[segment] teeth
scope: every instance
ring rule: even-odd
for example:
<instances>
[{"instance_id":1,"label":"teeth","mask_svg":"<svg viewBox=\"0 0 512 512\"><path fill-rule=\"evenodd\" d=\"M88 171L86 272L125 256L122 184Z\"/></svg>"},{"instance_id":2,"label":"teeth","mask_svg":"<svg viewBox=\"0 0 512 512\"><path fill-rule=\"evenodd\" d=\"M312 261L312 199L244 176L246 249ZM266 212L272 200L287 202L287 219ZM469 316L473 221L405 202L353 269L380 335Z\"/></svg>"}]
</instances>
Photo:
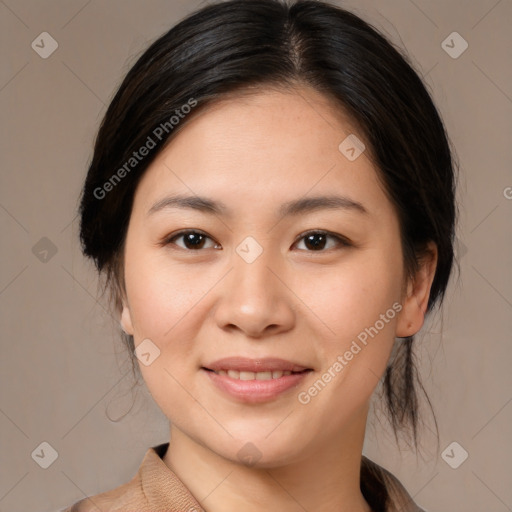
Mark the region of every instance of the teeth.
<instances>
[{"instance_id":1,"label":"teeth","mask_svg":"<svg viewBox=\"0 0 512 512\"><path fill-rule=\"evenodd\" d=\"M256 379L259 380L271 380L272 378L272 373L271 371L267 371L265 372L258 372L254 374Z\"/></svg>"},{"instance_id":2,"label":"teeth","mask_svg":"<svg viewBox=\"0 0 512 512\"><path fill-rule=\"evenodd\" d=\"M247 371L225 370L214 371L216 374L229 377L233 379L240 380L268 380L275 379L279 378L283 376L291 375L292 371L276 371L254 372Z\"/></svg>"}]
</instances>

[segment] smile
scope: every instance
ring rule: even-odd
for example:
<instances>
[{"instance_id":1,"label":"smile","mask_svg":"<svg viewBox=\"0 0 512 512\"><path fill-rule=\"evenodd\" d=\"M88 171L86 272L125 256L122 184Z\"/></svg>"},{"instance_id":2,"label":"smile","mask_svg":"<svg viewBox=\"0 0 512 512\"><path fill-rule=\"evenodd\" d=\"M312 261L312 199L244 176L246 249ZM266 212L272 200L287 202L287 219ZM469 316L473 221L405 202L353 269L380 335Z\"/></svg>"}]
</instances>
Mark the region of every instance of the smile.
<instances>
[{"instance_id":1,"label":"smile","mask_svg":"<svg viewBox=\"0 0 512 512\"><path fill-rule=\"evenodd\" d=\"M301 372L282 371L278 370L274 371L270 371L254 372L248 371L226 370L213 371L218 375L227 376L232 379L239 380L247 381L252 380L268 380L277 379L289 375L293 373L299 373Z\"/></svg>"},{"instance_id":2,"label":"smile","mask_svg":"<svg viewBox=\"0 0 512 512\"><path fill-rule=\"evenodd\" d=\"M240 403L253 404L268 402L276 399L282 395L287 391L297 388L312 370L307 369L299 372L294 372L290 370L279 370L260 372L241 371L231 370L213 370L205 368L201 368L202 373L206 375L214 390L222 396L227 397Z\"/></svg>"}]
</instances>

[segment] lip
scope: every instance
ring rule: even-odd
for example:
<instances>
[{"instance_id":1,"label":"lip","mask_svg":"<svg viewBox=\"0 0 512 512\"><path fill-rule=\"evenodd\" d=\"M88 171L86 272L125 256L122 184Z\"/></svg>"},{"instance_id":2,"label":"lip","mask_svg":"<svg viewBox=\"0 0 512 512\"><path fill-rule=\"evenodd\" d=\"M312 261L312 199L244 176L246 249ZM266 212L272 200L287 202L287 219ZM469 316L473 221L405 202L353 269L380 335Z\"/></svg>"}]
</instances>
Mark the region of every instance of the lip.
<instances>
[{"instance_id":1,"label":"lip","mask_svg":"<svg viewBox=\"0 0 512 512\"><path fill-rule=\"evenodd\" d=\"M306 370L299 373L294 373L269 380L242 380L234 379L226 375L220 375L203 367L201 370L220 391L243 403L258 403L267 402L275 399L283 393L298 386L312 370Z\"/></svg>"},{"instance_id":2,"label":"lip","mask_svg":"<svg viewBox=\"0 0 512 512\"><path fill-rule=\"evenodd\" d=\"M204 365L203 368L216 371L223 370L231 370L257 372L272 371L286 371L299 372L312 369L294 362L278 358L257 358L253 359L239 356L235 357L229 357L220 359Z\"/></svg>"}]
</instances>

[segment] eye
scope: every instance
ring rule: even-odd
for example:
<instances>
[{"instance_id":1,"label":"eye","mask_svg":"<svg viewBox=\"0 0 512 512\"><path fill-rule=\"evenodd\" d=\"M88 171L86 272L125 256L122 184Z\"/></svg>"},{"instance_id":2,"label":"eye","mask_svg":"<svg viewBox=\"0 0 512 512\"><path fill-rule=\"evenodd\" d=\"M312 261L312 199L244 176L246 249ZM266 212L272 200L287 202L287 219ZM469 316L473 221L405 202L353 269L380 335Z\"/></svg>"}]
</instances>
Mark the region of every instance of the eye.
<instances>
[{"instance_id":1,"label":"eye","mask_svg":"<svg viewBox=\"0 0 512 512\"><path fill-rule=\"evenodd\" d=\"M162 246L173 244L185 250L196 251L203 249L212 248L219 249L221 244L215 243L209 247L205 246L205 241L209 240L214 243L212 238L200 231L196 230L185 230L174 234L164 239L161 243ZM322 230L315 230L301 234L298 240L300 242L304 241L307 252L325 252L328 239L334 240L334 243L326 249L336 248L338 246L347 247L352 244L344 237ZM183 239L183 245L177 244L175 241L179 239Z\"/></svg>"},{"instance_id":2,"label":"eye","mask_svg":"<svg viewBox=\"0 0 512 512\"><path fill-rule=\"evenodd\" d=\"M322 250L325 249L326 243L329 238L335 240L335 244L327 249L334 248L338 246L351 246L350 242L342 236L333 234L323 230L316 230L305 233L300 235L299 242L303 240L306 247L313 247L313 250L307 252L326 252Z\"/></svg>"},{"instance_id":3,"label":"eye","mask_svg":"<svg viewBox=\"0 0 512 512\"><path fill-rule=\"evenodd\" d=\"M205 248L205 240L209 240L214 241L208 236L203 232L196 230L184 230L186 231L181 231L163 240L162 245L174 244L184 249L196 251ZM184 247L177 244L173 241L182 238L184 242ZM220 244L216 244L213 248L218 248Z\"/></svg>"}]
</instances>

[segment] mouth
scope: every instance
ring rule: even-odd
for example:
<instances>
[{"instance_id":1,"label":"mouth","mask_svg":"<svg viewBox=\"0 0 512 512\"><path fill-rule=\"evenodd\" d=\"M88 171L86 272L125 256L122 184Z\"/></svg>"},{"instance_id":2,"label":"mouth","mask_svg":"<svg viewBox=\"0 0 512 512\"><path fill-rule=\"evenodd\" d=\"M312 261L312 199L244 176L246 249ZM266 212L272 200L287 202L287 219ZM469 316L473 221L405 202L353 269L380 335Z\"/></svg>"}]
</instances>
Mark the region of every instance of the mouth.
<instances>
[{"instance_id":1,"label":"mouth","mask_svg":"<svg viewBox=\"0 0 512 512\"><path fill-rule=\"evenodd\" d=\"M312 371L311 369L307 369L300 371L280 370L251 372L253 371L227 370L223 369L219 370L214 370L203 367L202 369L216 374L222 376L228 377L235 380L248 381L253 380L266 381L280 378L284 376L299 374L301 374Z\"/></svg>"},{"instance_id":2,"label":"mouth","mask_svg":"<svg viewBox=\"0 0 512 512\"><path fill-rule=\"evenodd\" d=\"M201 371L206 375L216 390L221 392L223 396L228 396L238 402L247 403L261 403L277 399L283 393L299 386L309 373L313 372L313 369L293 362L275 358L253 359L238 357L232 357L219 360L201 367Z\"/></svg>"},{"instance_id":3,"label":"mouth","mask_svg":"<svg viewBox=\"0 0 512 512\"><path fill-rule=\"evenodd\" d=\"M261 380L268 380L268 373L281 372L299 373L305 370L313 370L305 365L288 360L273 357L257 358L250 358L239 356L233 356L220 359L204 365L204 369L216 372L228 371L237 372L243 375L248 373L261 374L265 374ZM232 378L237 378L233 372ZM244 380L250 380L255 377L252 377ZM277 378L283 376L279 374Z\"/></svg>"}]
</instances>

